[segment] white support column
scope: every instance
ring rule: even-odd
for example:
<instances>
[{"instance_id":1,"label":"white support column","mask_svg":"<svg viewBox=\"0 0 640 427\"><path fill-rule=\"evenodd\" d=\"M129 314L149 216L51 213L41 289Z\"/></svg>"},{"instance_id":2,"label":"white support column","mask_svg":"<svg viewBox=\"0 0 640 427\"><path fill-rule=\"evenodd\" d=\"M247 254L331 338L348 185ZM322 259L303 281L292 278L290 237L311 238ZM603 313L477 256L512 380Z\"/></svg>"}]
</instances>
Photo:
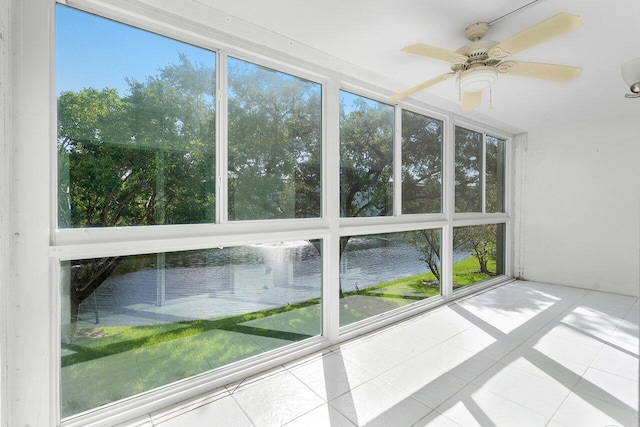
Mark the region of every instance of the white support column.
<instances>
[{"instance_id":1,"label":"white support column","mask_svg":"<svg viewBox=\"0 0 640 427\"><path fill-rule=\"evenodd\" d=\"M512 143L513 147L510 151L510 158L508 164L507 194L509 195L510 202L507 206L511 217L511 235L509 240L512 250L507 249L507 253L512 255L511 271L509 272L513 277L520 278L525 276L524 267L524 248L522 244L522 240L525 231L524 229L526 206L526 189L524 176L526 176L526 159L528 140L528 135L525 133L515 135L512 139Z\"/></svg>"}]
</instances>

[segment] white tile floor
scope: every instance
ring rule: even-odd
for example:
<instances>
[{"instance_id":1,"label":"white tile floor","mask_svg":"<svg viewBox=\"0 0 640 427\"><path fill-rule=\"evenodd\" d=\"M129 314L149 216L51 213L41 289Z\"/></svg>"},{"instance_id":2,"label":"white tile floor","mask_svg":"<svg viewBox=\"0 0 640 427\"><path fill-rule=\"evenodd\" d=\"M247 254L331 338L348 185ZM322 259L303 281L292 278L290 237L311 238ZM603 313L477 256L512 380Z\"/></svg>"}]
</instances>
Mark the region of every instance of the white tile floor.
<instances>
[{"instance_id":1,"label":"white tile floor","mask_svg":"<svg viewBox=\"0 0 640 427\"><path fill-rule=\"evenodd\" d=\"M638 298L530 282L514 282L427 313L376 333L356 339L230 387L216 391L177 408L149 415L135 425L168 427L199 426L427 426L624 426L638 426Z\"/></svg>"}]
</instances>

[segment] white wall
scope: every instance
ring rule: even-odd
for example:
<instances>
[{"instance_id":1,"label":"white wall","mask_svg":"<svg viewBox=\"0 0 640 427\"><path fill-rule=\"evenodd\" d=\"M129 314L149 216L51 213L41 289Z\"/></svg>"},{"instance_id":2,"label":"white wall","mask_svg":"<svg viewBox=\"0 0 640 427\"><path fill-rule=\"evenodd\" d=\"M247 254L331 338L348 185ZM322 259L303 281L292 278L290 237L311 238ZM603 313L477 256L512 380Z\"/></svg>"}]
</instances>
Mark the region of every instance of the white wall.
<instances>
[{"instance_id":1,"label":"white wall","mask_svg":"<svg viewBox=\"0 0 640 427\"><path fill-rule=\"evenodd\" d=\"M0 2L0 56L0 425L5 425L7 401L7 392L5 388L6 380L6 371L5 367L7 350L3 344L6 340L6 314L9 306L7 302L7 291L9 279L10 238L9 213L9 188L11 165L9 160L10 156L9 148L10 134L9 106L10 98L9 84L10 80L10 72L9 63L10 59L9 12L9 2Z\"/></svg>"},{"instance_id":2,"label":"white wall","mask_svg":"<svg viewBox=\"0 0 640 427\"><path fill-rule=\"evenodd\" d=\"M516 213L521 224L517 273L525 279L638 296L639 292L640 274L640 146L637 133L637 123L622 122L586 123L579 128L540 129L529 132L527 142L517 149L519 161L525 168L524 176L515 186L520 202ZM632 99L628 108L637 108Z\"/></svg>"}]
</instances>

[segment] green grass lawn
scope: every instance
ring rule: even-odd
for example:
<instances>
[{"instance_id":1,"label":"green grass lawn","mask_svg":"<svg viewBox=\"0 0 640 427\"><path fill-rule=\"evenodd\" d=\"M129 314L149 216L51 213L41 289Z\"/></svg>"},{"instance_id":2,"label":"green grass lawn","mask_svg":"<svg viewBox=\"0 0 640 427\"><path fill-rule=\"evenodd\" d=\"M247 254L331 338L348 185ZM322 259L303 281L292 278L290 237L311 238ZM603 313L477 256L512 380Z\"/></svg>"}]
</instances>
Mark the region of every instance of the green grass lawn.
<instances>
[{"instance_id":1,"label":"green grass lawn","mask_svg":"<svg viewBox=\"0 0 640 427\"><path fill-rule=\"evenodd\" d=\"M486 280L494 276L494 274L481 273L478 261L475 257L470 257L457 262L453 266L453 285L454 289L473 284ZM494 272L496 271L496 264L495 260L488 260L487 269Z\"/></svg>"},{"instance_id":2,"label":"green grass lawn","mask_svg":"<svg viewBox=\"0 0 640 427\"><path fill-rule=\"evenodd\" d=\"M62 416L67 416L250 357L285 345L321 334L322 314L320 298L267 310L227 317L144 326L104 326L78 329L72 344L62 346ZM340 302L340 326L345 325L440 294L440 288L432 272L387 282L355 291L345 292ZM480 273L476 258L468 258L453 265L454 288L458 288L489 279L492 275ZM489 265L489 269L496 269L494 263Z\"/></svg>"}]
</instances>

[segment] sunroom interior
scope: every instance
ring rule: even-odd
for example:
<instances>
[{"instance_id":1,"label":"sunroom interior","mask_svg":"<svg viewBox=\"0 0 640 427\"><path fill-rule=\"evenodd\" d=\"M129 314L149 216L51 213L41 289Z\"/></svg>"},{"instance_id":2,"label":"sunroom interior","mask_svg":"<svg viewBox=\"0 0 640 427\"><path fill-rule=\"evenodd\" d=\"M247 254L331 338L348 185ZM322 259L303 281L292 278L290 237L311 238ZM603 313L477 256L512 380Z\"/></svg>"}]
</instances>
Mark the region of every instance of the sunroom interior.
<instances>
[{"instance_id":1,"label":"sunroom interior","mask_svg":"<svg viewBox=\"0 0 640 427\"><path fill-rule=\"evenodd\" d=\"M0 198L0 426L175 425L528 425L557 426L638 425L638 300L640 288L640 148L636 134L640 106L620 68L627 63L640 81L640 31L632 19L640 14L638 1L618 0L615 5L569 0L417 1L281 2L210 0L9 0L0 6L2 121ZM474 66L462 69L458 58L436 58L478 41L464 36L466 27L488 22L487 40L508 41L525 30L546 25L543 35L508 58L482 62L492 80L476 93L464 77L479 63L467 49L457 53ZM517 71L530 61L566 66L576 74L565 79Z\"/></svg>"}]
</instances>

